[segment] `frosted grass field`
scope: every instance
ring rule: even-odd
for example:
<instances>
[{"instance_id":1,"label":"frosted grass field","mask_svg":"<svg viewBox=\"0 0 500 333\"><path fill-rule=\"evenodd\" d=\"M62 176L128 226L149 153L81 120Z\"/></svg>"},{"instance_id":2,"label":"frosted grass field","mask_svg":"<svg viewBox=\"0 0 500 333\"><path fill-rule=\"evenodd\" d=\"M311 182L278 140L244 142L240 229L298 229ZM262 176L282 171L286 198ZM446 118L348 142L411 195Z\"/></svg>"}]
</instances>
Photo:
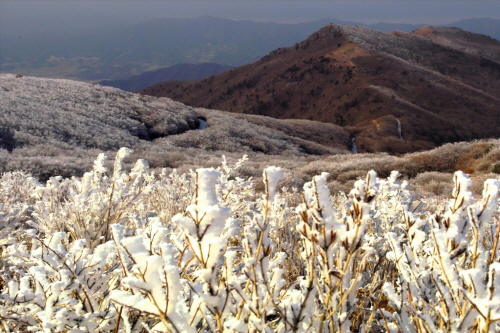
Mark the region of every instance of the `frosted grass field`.
<instances>
[{"instance_id":1,"label":"frosted grass field","mask_svg":"<svg viewBox=\"0 0 500 333\"><path fill-rule=\"evenodd\" d=\"M315 176L301 190L280 187L283 170L274 166L263 169L264 191L259 193L253 180L234 177L235 172L246 164L245 157L233 166L223 161L219 168L200 169L184 174L151 172L146 161L140 159L130 171L123 170L122 161L131 151L123 148L118 151L113 170L106 169L103 153L95 160L93 169L79 178L54 177L42 184L20 172L4 174L0 180L1 271L0 282L0 330L7 332L404 332L499 332L500 310L498 196L500 183L496 180L486 180L482 198L473 198L469 176L459 171L454 176L454 188L449 199L418 198L409 191L408 182L398 180L399 173L395 171L386 179L379 179L373 170L362 180L357 180L349 194L330 194L325 173Z\"/></svg>"}]
</instances>

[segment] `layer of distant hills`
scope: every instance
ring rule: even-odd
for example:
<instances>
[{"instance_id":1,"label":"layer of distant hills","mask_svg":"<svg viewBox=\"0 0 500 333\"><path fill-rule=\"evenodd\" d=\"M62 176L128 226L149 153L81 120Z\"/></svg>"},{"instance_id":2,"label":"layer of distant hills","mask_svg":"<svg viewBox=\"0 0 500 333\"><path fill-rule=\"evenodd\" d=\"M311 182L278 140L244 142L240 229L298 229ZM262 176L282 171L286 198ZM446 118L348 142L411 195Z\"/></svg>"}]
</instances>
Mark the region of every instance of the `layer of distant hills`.
<instances>
[{"instance_id":1,"label":"layer of distant hills","mask_svg":"<svg viewBox=\"0 0 500 333\"><path fill-rule=\"evenodd\" d=\"M284 24L229 20L205 16L194 19L176 19L166 18L133 25L115 26L96 33L81 34L67 33L54 34L35 38L5 38L1 40L0 57L0 72L7 73L19 72L25 75L59 78L70 78L91 81L124 79L147 71L182 63L191 63L195 64L209 62L232 66L238 66L257 60L278 47L288 47L303 40L328 23L348 24L364 26L360 23L343 21L329 18L316 21L296 24ZM459 21L449 24L470 31L485 34L500 40L500 20L488 19L484 18ZM366 26L385 31L399 30L408 32L417 29L420 25L379 23Z\"/></svg>"},{"instance_id":2,"label":"layer of distant hills","mask_svg":"<svg viewBox=\"0 0 500 333\"><path fill-rule=\"evenodd\" d=\"M329 24L294 46L277 49L258 61L201 80L190 82L164 82L143 90L142 94L168 97L191 106L242 113L248 113L286 119L305 119L336 124L343 127L354 137L359 152L381 152L402 153L432 148L448 142L466 141L483 138L500 137L500 42L490 37L453 28L423 27L411 33L398 31L389 33L358 26L338 25Z\"/></svg>"}]
</instances>

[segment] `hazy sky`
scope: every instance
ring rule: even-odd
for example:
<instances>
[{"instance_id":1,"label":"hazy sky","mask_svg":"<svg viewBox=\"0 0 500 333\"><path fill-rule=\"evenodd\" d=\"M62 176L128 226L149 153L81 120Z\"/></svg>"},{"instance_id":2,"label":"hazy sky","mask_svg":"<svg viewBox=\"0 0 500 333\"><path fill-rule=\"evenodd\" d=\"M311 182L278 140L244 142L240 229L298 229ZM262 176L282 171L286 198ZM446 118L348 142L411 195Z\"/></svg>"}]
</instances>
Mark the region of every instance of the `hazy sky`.
<instances>
[{"instance_id":1,"label":"hazy sky","mask_svg":"<svg viewBox=\"0 0 500 333\"><path fill-rule=\"evenodd\" d=\"M162 17L197 17L203 15L208 15L234 19L247 19L278 22L289 22L310 21L326 17L368 23L384 22L401 23L446 24L460 19L482 17L500 18L500 1L480 0L366 0L304 0L300 1L284 0L157 0L128 1L122 0L55 0L51 1L39 0L0 0L0 36L26 36L38 33L90 29L127 22L134 23Z\"/></svg>"}]
</instances>

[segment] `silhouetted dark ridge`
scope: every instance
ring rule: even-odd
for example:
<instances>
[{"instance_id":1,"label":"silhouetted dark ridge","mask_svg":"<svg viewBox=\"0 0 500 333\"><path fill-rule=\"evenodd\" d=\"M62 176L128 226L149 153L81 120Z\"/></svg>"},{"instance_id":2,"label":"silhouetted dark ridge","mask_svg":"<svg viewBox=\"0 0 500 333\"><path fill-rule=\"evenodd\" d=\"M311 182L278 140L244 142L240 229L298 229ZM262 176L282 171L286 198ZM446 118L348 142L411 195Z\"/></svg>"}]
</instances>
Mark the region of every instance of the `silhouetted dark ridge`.
<instances>
[{"instance_id":1,"label":"silhouetted dark ridge","mask_svg":"<svg viewBox=\"0 0 500 333\"><path fill-rule=\"evenodd\" d=\"M378 152L401 153L431 148L444 143L500 136L498 110L500 103L500 63L493 57L486 57L487 53L494 54L500 43L488 37L468 38L468 33L457 30L439 30L451 42L439 43L418 33L376 31L365 27L329 24L294 46L275 50L256 62L195 82L162 83L143 90L143 95L166 96L192 106L219 109L234 112L264 115L284 119L306 119L337 124L349 130L355 138L359 152Z\"/></svg>"},{"instance_id":2,"label":"silhouetted dark ridge","mask_svg":"<svg viewBox=\"0 0 500 333\"><path fill-rule=\"evenodd\" d=\"M500 40L500 19L496 19L484 17L483 18L479 18L463 19L446 25L444 26L451 27L455 27L478 34L486 35L496 39L496 40Z\"/></svg>"},{"instance_id":3,"label":"silhouetted dark ridge","mask_svg":"<svg viewBox=\"0 0 500 333\"><path fill-rule=\"evenodd\" d=\"M132 92L138 91L155 84L167 81L191 81L201 79L234 68L230 66L213 63L202 63L200 64L178 64L168 67L146 72L139 75L135 75L127 79L117 80L108 80L100 81L99 84L105 86L109 86Z\"/></svg>"}]
</instances>

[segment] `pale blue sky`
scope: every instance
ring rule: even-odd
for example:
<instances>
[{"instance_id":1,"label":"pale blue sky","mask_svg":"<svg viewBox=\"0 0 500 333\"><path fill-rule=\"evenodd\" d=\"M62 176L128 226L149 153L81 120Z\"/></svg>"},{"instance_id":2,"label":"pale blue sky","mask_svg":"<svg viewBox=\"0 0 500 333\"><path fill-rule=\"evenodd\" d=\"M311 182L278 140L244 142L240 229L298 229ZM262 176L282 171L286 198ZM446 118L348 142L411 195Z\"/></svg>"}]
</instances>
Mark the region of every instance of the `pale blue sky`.
<instances>
[{"instance_id":1,"label":"pale blue sky","mask_svg":"<svg viewBox=\"0 0 500 333\"><path fill-rule=\"evenodd\" d=\"M56 30L75 30L109 26L125 21L135 23L161 17L197 17L203 15L208 15L236 19L246 19L279 22L291 22L310 21L326 17L368 23L380 22L426 24L446 24L460 19L480 17L500 18L500 1L482 0L369 0L360 1L356 0L345 1L339 0L304 0L300 1L288 0L161 0L130 1L122 0L55 0L51 1L41 0L0 0L0 35L20 35L25 36L39 32L44 33Z\"/></svg>"}]
</instances>

